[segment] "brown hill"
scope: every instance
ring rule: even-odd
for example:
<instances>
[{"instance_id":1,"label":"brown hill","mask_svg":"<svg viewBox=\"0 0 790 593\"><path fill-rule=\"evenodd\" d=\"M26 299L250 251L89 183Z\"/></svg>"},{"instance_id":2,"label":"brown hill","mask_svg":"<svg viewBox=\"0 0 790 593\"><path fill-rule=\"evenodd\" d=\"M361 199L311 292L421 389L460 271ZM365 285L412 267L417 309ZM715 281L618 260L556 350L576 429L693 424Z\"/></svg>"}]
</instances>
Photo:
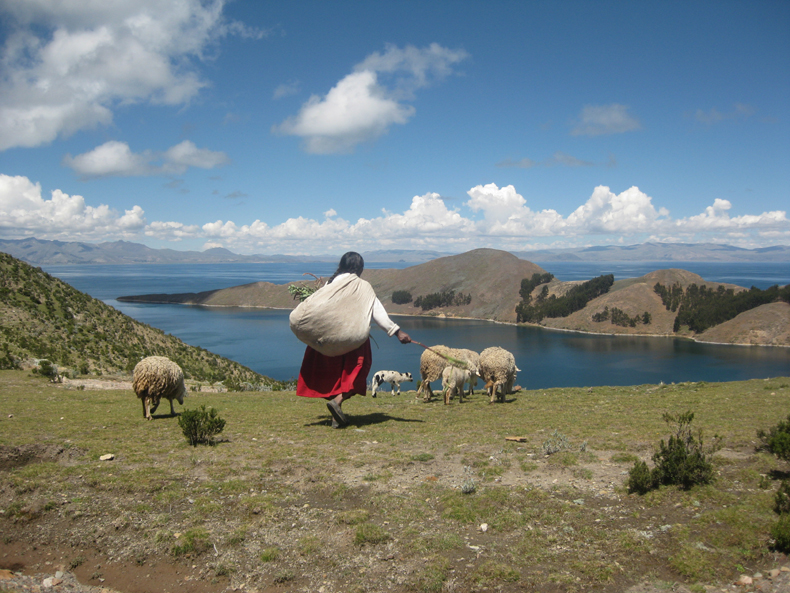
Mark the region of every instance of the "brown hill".
<instances>
[{"instance_id":1,"label":"brown hill","mask_svg":"<svg viewBox=\"0 0 790 593\"><path fill-rule=\"evenodd\" d=\"M472 296L470 304L433 310L424 314L485 319L507 322L516 322L515 307L520 300L519 291L522 279L546 271L535 264L518 258L508 252L490 249L478 249L463 254L445 257L403 269L366 269L361 276L371 283L388 312L394 314L423 314L422 310L413 304L395 305L391 299L393 291L402 290L410 292L414 298L448 290ZM288 284L279 285L266 282L258 282L225 289L196 293L168 295L145 295L129 297L119 297L119 301L136 302L197 304L208 306L225 306L293 308L296 303L288 292Z\"/></svg>"},{"instance_id":2,"label":"brown hill","mask_svg":"<svg viewBox=\"0 0 790 593\"><path fill-rule=\"evenodd\" d=\"M722 343L779 346L790 346L790 304L783 302L777 302L760 306L740 314L733 319L712 328L704 332L697 337L698 341Z\"/></svg>"},{"instance_id":3,"label":"brown hill","mask_svg":"<svg viewBox=\"0 0 790 593\"><path fill-rule=\"evenodd\" d=\"M653 287L658 283L668 287L678 282L685 290L690 284L705 285L714 289L719 286L739 292L747 289L732 284L709 282L698 275L681 269L666 269L652 272L641 277L616 281L609 292L593 300L583 309L564 318L544 319L540 325L551 328L611 334L629 334L676 335L673 330L676 313L667 310ZM790 345L787 316L789 307L786 303L775 303L748 311L727 322L705 332L697 337L703 341L739 344L755 344ZM610 320L594 321L593 316L607 308L618 308L630 317L636 317L648 312L652 318L649 325L638 323L635 327L615 325ZM549 294L562 295L573 285L577 283L555 281L549 284Z\"/></svg>"}]
</instances>

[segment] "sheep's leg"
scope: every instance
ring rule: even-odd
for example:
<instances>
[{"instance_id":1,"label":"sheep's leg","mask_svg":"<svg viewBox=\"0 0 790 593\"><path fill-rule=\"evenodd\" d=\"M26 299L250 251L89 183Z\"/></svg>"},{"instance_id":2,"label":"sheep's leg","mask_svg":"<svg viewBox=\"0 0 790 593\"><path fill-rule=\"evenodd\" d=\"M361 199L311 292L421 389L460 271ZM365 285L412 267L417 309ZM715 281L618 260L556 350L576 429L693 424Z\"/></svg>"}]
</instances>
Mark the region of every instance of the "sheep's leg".
<instances>
[{"instance_id":1,"label":"sheep's leg","mask_svg":"<svg viewBox=\"0 0 790 593\"><path fill-rule=\"evenodd\" d=\"M450 387L448 387L444 389L444 403L445 405L449 405L450 399Z\"/></svg>"},{"instance_id":2,"label":"sheep's leg","mask_svg":"<svg viewBox=\"0 0 790 593\"><path fill-rule=\"evenodd\" d=\"M151 401L149 397L146 397L144 400L145 417L149 420L152 420L152 413L150 407L150 403Z\"/></svg>"},{"instance_id":3,"label":"sheep's leg","mask_svg":"<svg viewBox=\"0 0 790 593\"><path fill-rule=\"evenodd\" d=\"M457 389L459 396L459 404L462 403L464 392L463 384L461 384L460 389Z\"/></svg>"},{"instance_id":4,"label":"sheep's leg","mask_svg":"<svg viewBox=\"0 0 790 593\"><path fill-rule=\"evenodd\" d=\"M160 401L161 400L157 400L150 409L150 413L152 414L155 413L159 405ZM171 404L172 406L172 401Z\"/></svg>"},{"instance_id":5,"label":"sheep's leg","mask_svg":"<svg viewBox=\"0 0 790 593\"><path fill-rule=\"evenodd\" d=\"M175 416L175 412L173 404L173 400L171 399L169 400L170 404L171 412L171 416Z\"/></svg>"},{"instance_id":6,"label":"sheep's leg","mask_svg":"<svg viewBox=\"0 0 790 593\"><path fill-rule=\"evenodd\" d=\"M143 398L140 398L142 405L142 409L144 418L147 419L148 417L148 412L146 404L146 397L141 397Z\"/></svg>"}]
</instances>

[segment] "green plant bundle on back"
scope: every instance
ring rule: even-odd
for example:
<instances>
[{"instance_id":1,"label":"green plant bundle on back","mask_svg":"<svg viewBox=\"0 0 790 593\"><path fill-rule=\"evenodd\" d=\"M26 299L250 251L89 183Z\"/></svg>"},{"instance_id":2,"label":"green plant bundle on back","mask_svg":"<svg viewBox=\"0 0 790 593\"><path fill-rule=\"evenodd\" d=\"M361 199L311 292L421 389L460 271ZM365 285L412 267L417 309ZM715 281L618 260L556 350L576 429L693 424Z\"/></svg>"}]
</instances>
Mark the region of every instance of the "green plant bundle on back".
<instances>
[{"instance_id":1,"label":"green plant bundle on back","mask_svg":"<svg viewBox=\"0 0 790 593\"><path fill-rule=\"evenodd\" d=\"M195 446L199 444L214 444L214 438L217 434L221 433L225 425L225 420L219 417L216 408L207 408L204 404L200 408L191 410L184 410L181 414L178 421L183 433L190 445Z\"/></svg>"}]
</instances>

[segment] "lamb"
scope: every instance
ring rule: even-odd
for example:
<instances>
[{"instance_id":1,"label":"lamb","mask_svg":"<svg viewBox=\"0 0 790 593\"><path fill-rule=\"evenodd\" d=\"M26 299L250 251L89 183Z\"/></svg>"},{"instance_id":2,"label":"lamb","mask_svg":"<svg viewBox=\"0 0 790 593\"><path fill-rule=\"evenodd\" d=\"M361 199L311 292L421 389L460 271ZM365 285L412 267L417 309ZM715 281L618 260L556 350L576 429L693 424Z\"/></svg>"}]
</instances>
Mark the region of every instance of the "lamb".
<instances>
[{"instance_id":1,"label":"lamb","mask_svg":"<svg viewBox=\"0 0 790 593\"><path fill-rule=\"evenodd\" d=\"M459 349L459 352L462 354L461 359L465 361L470 372L466 380L469 385L469 391L468 395L470 396L474 394L474 388L477 384L477 380L479 371L479 361L480 357L479 354L471 350L465 349Z\"/></svg>"},{"instance_id":2,"label":"lamb","mask_svg":"<svg viewBox=\"0 0 790 593\"><path fill-rule=\"evenodd\" d=\"M464 391L464 384L472 375L471 371L452 366L446 366L442 373L442 384L444 395L444 401L445 405L449 404L450 399L453 395L457 394L459 398L459 403L462 403Z\"/></svg>"},{"instance_id":3,"label":"lamb","mask_svg":"<svg viewBox=\"0 0 790 593\"><path fill-rule=\"evenodd\" d=\"M494 403L496 397L500 401L504 401L506 395L512 391L518 369L512 354L503 348L497 347L490 347L480 352L480 361L479 374L486 382L486 388L490 397L490 403ZM497 393L498 387L500 391L499 397Z\"/></svg>"},{"instance_id":4,"label":"lamb","mask_svg":"<svg viewBox=\"0 0 790 593\"><path fill-rule=\"evenodd\" d=\"M158 356L149 356L140 361L135 367L133 373L133 389L142 402L144 418L152 421L152 415L156 410L162 397L170 400L171 415L176 415L172 403L175 398L182 406L186 393L183 372L180 366L166 357Z\"/></svg>"},{"instance_id":5,"label":"lamb","mask_svg":"<svg viewBox=\"0 0 790 593\"><path fill-rule=\"evenodd\" d=\"M385 382L389 382L393 396L395 393L395 389L397 385L397 395L400 395L400 382L413 382L413 376L410 372L402 373L395 371L382 370L375 373L372 382L372 397L376 397L377 389Z\"/></svg>"},{"instance_id":6,"label":"lamb","mask_svg":"<svg viewBox=\"0 0 790 593\"><path fill-rule=\"evenodd\" d=\"M436 345L424 351L421 356L420 364L421 384L417 394L423 393L423 401L427 402L431 400L433 393L430 383L441 378L443 370L453 364L444 357L454 358L463 362L466 370L470 370L470 376L479 376L478 362L479 358L474 351L462 349L455 349L442 345Z\"/></svg>"}]
</instances>

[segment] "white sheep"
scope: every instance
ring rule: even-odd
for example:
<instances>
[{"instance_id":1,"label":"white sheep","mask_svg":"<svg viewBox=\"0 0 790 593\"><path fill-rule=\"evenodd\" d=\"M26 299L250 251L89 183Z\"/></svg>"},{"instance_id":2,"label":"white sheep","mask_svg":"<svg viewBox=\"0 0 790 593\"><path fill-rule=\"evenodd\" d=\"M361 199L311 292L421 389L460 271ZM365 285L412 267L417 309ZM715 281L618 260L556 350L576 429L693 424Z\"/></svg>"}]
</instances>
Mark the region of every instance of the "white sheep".
<instances>
[{"instance_id":1,"label":"white sheep","mask_svg":"<svg viewBox=\"0 0 790 593\"><path fill-rule=\"evenodd\" d=\"M417 395L423 394L423 401L427 402L431 400L433 393L430 382L441 379L443 370L450 364L444 356L460 359L460 354L458 350L442 345L437 345L425 350L421 355L420 362L420 370L421 382Z\"/></svg>"},{"instance_id":2,"label":"white sheep","mask_svg":"<svg viewBox=\"0 0 790 593\"><path fill-rule=\"evenodd\" d=\"M479 374L486 383L486 389L490 397L490 403L494 403L499 388L499 401L504 401L506 395L512 391L518 369L513 355L505 349L498 347L490 347L480 352L480 361Z\"/></svg>"},{"instance_id":3,"label":"white sheep","mask_svg":"<svg viewBox=\"0 0 790 593\"><path fill-rule=\"evenodd\" d=\"M375 373L372 380L372 397L376 397L377 389L384 383L389 381L392 393L395 396L395 390L397 385L397 395L400 395L400 382L413 382L413 377L410 372L402 373L395 371L384 370Z\"/></svg>"},{"instance_id":4,"label":"white sheep","mask_svg":"<svg viewBox=\"0 0 790 593\"><path fill-rule=\"evenodd\" d=\"M135 367L133 373L133 389L142 402L144 417L150 421L162 398L170 400L171 415L176 415L173 406L173 399L176 399L182 406L186 393L183 372L180 366L166 357L158 356L149 356L140 361Z\"/></svg>"},{"instance_id":5,"label":"white sheep","mask_svg":"<svg viewBox=\"0 0 790 593\"><path fill-rule=\"evenodd\" d=\"M470 396L474 394L474 388L477 384L479 369L479 363L480 355L472 350L464 349L458 349L461 354L461 359L467 363L467 368L470 372L468 375L466 380L469 385L469 391L468 395Z\"/></svg>"},{"instance_id":6,"label":"white sheep","mask_svg":"<svg viewBox=\"0 0 790 593\"><path fill-rule=\"evenodd\" d=\"M452 366L446 366L442 373L442 384L444 396L444 404L448 405L452 396L457 394L459 398L459 403L462 403L464 391L464 383L470 379L471 371Z\"/></svg>"}]
</instances>

